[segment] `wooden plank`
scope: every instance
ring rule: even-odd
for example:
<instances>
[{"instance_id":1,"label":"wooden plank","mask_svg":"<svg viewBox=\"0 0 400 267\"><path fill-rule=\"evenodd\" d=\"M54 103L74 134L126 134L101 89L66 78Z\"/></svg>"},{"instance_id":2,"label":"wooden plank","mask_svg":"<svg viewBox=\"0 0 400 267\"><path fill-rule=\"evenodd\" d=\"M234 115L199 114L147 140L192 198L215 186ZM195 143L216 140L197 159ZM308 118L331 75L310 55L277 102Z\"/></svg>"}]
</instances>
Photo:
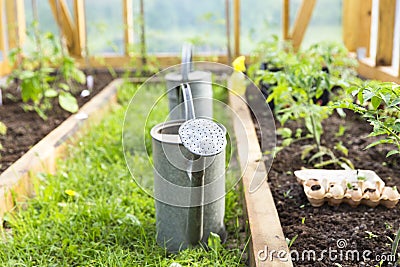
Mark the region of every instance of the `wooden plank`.
<instances>
[{"instance_id":1,"label":"wooden plank","mask_svg":"<svg viewBox=\"0 0 400 267\"><path fill-rule=\"evenodd\" d=\"M75 26L73 22L73 20L66 3L65 0L49 0L49 3L53 14L55 19L61 30L67 42L67 46L70 53L74 55L75 50L74 46L76 46L74 38L74 34Z\"/></svg>"},{"instance_id":2,"label":"wooden plank","mask_svg":"<svg viewBox=\"0 0 400 267\"><path fill-rule=\"evenodd\" d=\"M248 107L245 100L235 94L229 93L229 103L236 115L233 119L233 123L237 145L238 157L243 174L242 181L244 189L247 216L248 216L251 237L250 256L250 266L293 266L283 232L281 227L279 217L274 202L271 191L267 182L267 171L262 160L262 155L255 130ZM276 252L281 251L285 252L287 256L278 255L282 257L286 257L287 261L278 259L275 253L271 259L268 254L273 250ZM256 180L259 184L256 190L250 190L252 185Z\"/></svg>"},{"instance_id":3,"label":"wooden plank","mask_svg":"<svg viewBox=\"0 0 400 267\"><path fill-rule=\"evenodd\" d=\"M130 55L132 54L131 47L134 41L134 37L133 18L133 4L132 0L123 0L123 13L124 33L124 45L125 55Z\"/></svg>"},{"instance_id":4,"label":"wooden plank","mask_svg":"<svg viewBox=\"0 0 400 267\"><path fill-rule=\"evenodd\" d=\"M292 31L290 35L292 40L293 46L295 50L298 50L301 44L303 39L310 20L315 6L316 0L303 0L299 10L298 10L297 14Z\"/></svg>"},{"instance_id":5,"label":"wooden plank","mask_svg":"<svg viewBox=\"0 0 400 267\"><path fill-rule=\"evenodd\" d=\"M241 20L240 0L234 0L233 11L234 9L234 56L236 57L240 56L240 22Z\"/></svg>"},{"instance_id":6,"label":"wooden plank","mask_svg":"<svg viewBox=\"0 0 400 267\"><path fill-rule=\"evenodd\" d=\"M360 20L358 29L355 29L358 34L358 47L365 47L366 49L366 57L370 57L370 48L371 34L372 12L372 0L358 0L363 2L362 3L359 8L360 8Z\"/></svg>"},{"instance_id":7,"label":"wooden plank","mask_svg":"<svg viewBox=\"0 0 400 267\"><path fill-rule=\"evenodd\" d=\"M398 71L395 67L391 66L380 66L376 67L375 64L374 59L370 58L366 58L364 59L360 59L359 61L358 72L362 77L370 79L374 79L383 81L394 82L398 84L400 84L400 78L398 75Z\"/></svg>"},{"instance_id":8,"label":"wooden plank","mask_svg":"<svg viewBox=\"0 0 400 267\"><path fill-rule=\"evenodd\" d=\"M283 36L283 40L288 40L289 38L290 20L290 0L284 0L283 3L283 9L282 20Z\"/></svg>"},{"instance_id":9,"label":"wooden plank","mask_svg":"<svg viewBox=\"0 0 400 267\"><path fill-rule=\"evenodd\" d=\"M87 64L91 67L102 68L108 67L123 68L140 68L142 63L140 57L135 58L135 63L137 64L132 65L132 58L128 56L112 55L105 55L103 56L96 56L90 57L90 59L85 61L84 59L75 59L79 66L84 67L89 67L85 65ZM157 59L158 67L162 68L165 67L169 67L172 65L181 64L181 59L178 55L168 54L159 54L155 55ZM228 64L228 60L227 55L200 55L198 54L193 57L193 61L207 61L216 62L224 64Z\"/></svg>"},{"instance_id":10,"label":"wooden plank","mask_svg":"<svg viewBox=\"0 0 400 267\"><path fill-rule=\"evenodd\" d=\"M82 53L85 51L86 45L86 29L85 10L84 1L80 0L74 0L74 8L75 20L74 27L75 25L74 34L74 52L73 54L78 57L82 57Z\"/></svg>"},{"instance_id":11,"label":"wooden plank","mask_svg":"<svg viewBox=\"0 0 400 267\"><path fill-rule=\"evenodd\" d=\"M25 19L24 4L23 0L10 0L5 2L6 6L7 21L8 33L8 44L9 48L13 48L22 47L23 43L25 39L26 24Z\"/></svg>"},{"instance_id":12,"label":"wooden plank","mask_svg":"<svg viewBox=\"0 0 400 267\"><path fill-rule=\"evenodd\" d=\"M358 34L360 23L361 13L360 7L362 6L361 3L362 0L343 0L343 4L342 13L343 11L342 20L342 35L343 41L348 50L352 52L355 52L359 46L358 43L358 38L359 34ZM365 32L362 33L365 34Z\"/></svg>"},{"instance_id":13,"label":"wooden plank","mask_svg":"<svg viewBox=\"0 0 400 267\"><path fill-rule=\"evenodd\" d=\"M378 39L376 57L375 66L388 66L392 65L393 49L394 36L395 16L396 4L396 0L379 0L379 11L378 34Z\"/></svg>"},{"instance_id":14,"label":"wooden plank","mask_svg":"<svg viewBox=\"0 0 400 267\"><path fill-rule=\"evenodd\" d=\"M0 0L0 49L3 54L3 59L6 59L7 55L6 46L5 35L6 37L4 23L2 23L4 20L5 15L4 4L4 0Z\"/></svg>"},{"instance_id":15,"label":"wooden plank","mask_svg":"<svg viewBox=\"0 0 400 267\"><path fill-rule=\"evenodd\" d=\"M0 221L5 213L12 210L17 202L25 201L25 199L34 195L33 182L37 173L42 172L54 173L56 166L56 159L63 157L67 146L72 140L88 131L90 126L99 122L111 107L116 104L117 89L122 83L123 79L117 79L112 82L104 89L80 109L79 113L88 114L88 119L84 120L78 118L75 114L70 117L33 147L12 165L0 174Z\"/></svg>"}]
</instances>

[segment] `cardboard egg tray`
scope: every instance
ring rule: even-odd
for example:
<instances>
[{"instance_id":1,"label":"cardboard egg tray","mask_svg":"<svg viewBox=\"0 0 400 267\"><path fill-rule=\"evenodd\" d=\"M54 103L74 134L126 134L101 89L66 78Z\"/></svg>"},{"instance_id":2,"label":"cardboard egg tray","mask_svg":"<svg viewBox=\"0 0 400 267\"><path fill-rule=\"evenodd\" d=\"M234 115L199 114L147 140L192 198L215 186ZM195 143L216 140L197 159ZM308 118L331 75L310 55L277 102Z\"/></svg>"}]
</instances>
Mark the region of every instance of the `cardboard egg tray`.
<instances>
[{"instance_id":1,"label":"cardboard egg tray","mask_svg":"<svg viewBox=\"0 0 400 267\"><path fill-rule=\"evenodd\" d=\"M303 185L305 194L313 207L321 207L326 201L330 205L335 206L346 203L353 207L355 207L361 204L371 207L375 207L380 204L388 208L394 208L400 200L400 195L396 187L387 187L380 177L374 171L368 170L335 170L313 169L298 170L294 173L299 183Z\"/></svg>"}]
</instances>

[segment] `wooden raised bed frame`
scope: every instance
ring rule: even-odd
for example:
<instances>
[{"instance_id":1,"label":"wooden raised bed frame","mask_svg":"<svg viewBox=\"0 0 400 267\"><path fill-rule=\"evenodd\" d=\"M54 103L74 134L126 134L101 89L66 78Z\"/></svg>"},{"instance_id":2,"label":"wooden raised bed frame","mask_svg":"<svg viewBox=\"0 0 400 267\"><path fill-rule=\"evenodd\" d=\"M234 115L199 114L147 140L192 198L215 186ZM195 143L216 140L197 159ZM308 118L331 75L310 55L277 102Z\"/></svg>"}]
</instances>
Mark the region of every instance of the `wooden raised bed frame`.
<instances>
[{"instance_id":1,"label":"wooden raised bed frame","mask_svg":"<svg viewBox=\"0 0 400 267\"><path fill-rule=\"evenodd\" d=\"M2 173L0 175L0 219L3 219L4 213L14 209L16 203L20 202L29 197L34 196L33 181L36 174L41 172L54 173L56 168L56 159L63 156L67 146L73 138L85 132L89 126L99 122L111 107L112 105L116 104L117 89L122 83L122 79L117 79L113 81L92 99L81 108L78 113L72 115L60 125L51 132ZM87 115L87 119L80 118L76 115Z\"/></svg>"}]
</instances>

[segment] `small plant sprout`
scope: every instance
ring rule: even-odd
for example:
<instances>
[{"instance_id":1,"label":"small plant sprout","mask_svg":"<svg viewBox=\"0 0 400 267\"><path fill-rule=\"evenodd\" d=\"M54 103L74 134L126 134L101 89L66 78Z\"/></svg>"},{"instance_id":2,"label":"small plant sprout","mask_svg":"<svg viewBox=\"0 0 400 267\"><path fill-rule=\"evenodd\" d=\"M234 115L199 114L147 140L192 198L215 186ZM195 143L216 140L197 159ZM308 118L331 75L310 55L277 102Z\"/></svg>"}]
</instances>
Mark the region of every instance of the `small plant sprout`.
<instances>
[{"instance_id":1,"label":"small plant sprout","mask_svg":"<svg viewBox=\"0 0 400 267\"><path fill-rule=\"evenodd\" d=\"M335 137L340 137L344 136L346 129L347 128L343 125L340 125L338 130L335 134Z\"/></svg>"},{"instance_id":2,"label":"small plant sprout","mask_svg":"<svg viewBox=\"0 0 400 267\"><path fill-rule=\"evenodd\" d=\"M366 231L364 232L368 235L364 238L369 239L375 238L379 237L370 231Z\"/></svg>"},{"instance_id":3,"label":"small plant sprout","mask_svg":"<svg viewBox=\"0 0 400 267\"><path fill-rule=\"evenodd\" d=\"M383 223L385 224L385 228L389 230L393 228L393 226L388 222Z\"/></svg>"},{"instance_id":4,"label":"small plant sprout","mask_svg":"<svg viewBox=\"0 0 400 267\"><path fill-rule=\"evenodd\" d=\"M304 225L306 220L306 218L304 217L302 217L301 224Z\"/></svg>"},{"instance_id":5,"label":"small plant sprout","mask_svg":"<svg viewBox=\"0 0 400 267\"><path fill-rule=\"evenodd\" d=\"M351 183L347 183L346 185L347 189L352 190L354 189L353 185Z\"/></svg>"},{"instance_id":6,"label":"small plant sprout","mask_svg":"<svg viewBox=\"0 0 400 267\"><path fill-rule=\"evenodd\" d=\"M288 246L289 250L290 249L298 237L298 234L296 234L292 239L286 238L286 242Z\"/></svg>"},{"instance_id":7,"label":"small plant sprout","mask_svg":"<svg viewBox=\"0 0 400 267\"><path fill-rule=\"evenodd\" d=\"M292 199L294 197L290 194L292 190L293 189L290 189L286 191L283 193L284 198Z\"/></svg>"}]
</instances>

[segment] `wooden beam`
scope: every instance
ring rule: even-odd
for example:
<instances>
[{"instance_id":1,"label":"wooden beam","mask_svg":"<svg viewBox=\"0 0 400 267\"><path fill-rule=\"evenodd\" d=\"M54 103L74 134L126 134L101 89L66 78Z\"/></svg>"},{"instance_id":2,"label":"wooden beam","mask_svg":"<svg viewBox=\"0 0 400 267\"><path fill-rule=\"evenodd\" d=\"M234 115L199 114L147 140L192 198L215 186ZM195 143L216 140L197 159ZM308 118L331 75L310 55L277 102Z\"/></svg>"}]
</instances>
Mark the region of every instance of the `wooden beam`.
<instances>
[{"instance_id":1,"label":"wooden beam","mask_svg":"<svg viewBox=\"0 0 400 267\"><path fill-rule=\"evenodd\" d=\"M376 67L375 64L374 59L370 58L367 58L359 60L358 72L361 76L365 78L379 80L387 82L394 82L398 84L400 84L400 78L398 74L398 70L395 67L391 66L380 66Z\"/></svg>"},{"instance_id":2,"label":"wooden beam","mask_svg":"<svg viewBox=\"0 0 400 267\"><path fill-rule=\"evenodd\" d=\"M283 9L282 20L283 36L283 40L288 40L289 38L290 20L290 0L284 0L283 3Z\"/></svg>"},{"instance_id":3,"label":"wooden beam","mask_svg":"<svg viewBox=\"0 0 400 267\"><path fill-rule=\"evenodd\" d=\"M74 55L80 57L82 56L82 52L85 51L86 43L86 29L85 10L84 1L80 0L74 0L74 15L75 21L74 26L75 24L74 35Z\"/></svg>"},{"instance_id":4,"label":"wooden beam","mask_svg":"<svg viewBox=\"0 0 400 267\"><path fill-rule=\"evenodd\" d=\"M229 105L234 112L233 121L233 125L237 147L238 159L242 173L242 181L247 215L249 223L249 229L251 237L251 243L249 248L250 260L249 266L262 267L262 266L279 267L291 267L293 266L278 214L270 188L267 181L267 171L264 163L262 159L262 155L257 136L248 105L243 98L233 93L229 93ZM285 259L280 259L276 257L270 258L269 251L285 251Z\"/></svg>"},{"instance_id":5,"label":"wooden beam","mask_svg":"<svg viewBox=\"0 0 400 267\"><path fill-rule=\"evenodd\" d=\"M8 39L8 44L9 48L22 47L25 39L26 26L24 6L24 0L10 0L5 2L6 13L7 15Z\"/></svg>"},{"instance_id":6,"label":"wooden beam","mask_svg":"<svg viewBox=\"0 0 400 267\"><path fill-rule=\"evenodd\" d=\"M301 44L303 39L310 20L315 6L316 0L303 0L300 8L297 14L292 31L290 35L292 40L293 46L295 50L298 50Z\"/></svg>"},{"instance_id":7,"label":"wooden beam","mask_svg":"<svg viewBox=\"0 0 400 267\"><path fill-rule=\"evenodd\" d=\"M342 34L344 43L347 48L350 52L356 52L358 48L364 47L366 50L366 56L369 56L370 45L371 25L372 0L344 0L343 5L343 13Z\"/></svg>"},{"instance_id":8,"label":"wooden beam","mask_svg":"<svg viewBox=\"0 0 400 267\"><path fill-rule=\"evenodd\" d=\"M356 32L358 33L358 47L365 47L366 49L366 57L370 56L370 49L371 35L372 13L372 0L360 0L358 0L363 2L360 6L360 19L359 26Z\"/></svg>"},{"instance_id":9,"label":"wooden beam","mask_svg":"<svg viewBox=\"0 0 400 267\"><path fill-rule=\"evenodd\" d=\"M102 56L94 56L89 58L89 60L79 59L75 60L80 67L85 67L106 68L111 67L123 69L124 68L132 68L132 64L133 60L136 60L133 68L140 68L142 65L140 57L133 58L128 56L112 55L106 55ZM181 59L178 55L166 54L161 55L153 55L157 58L157 62L160 68L168 67L172 65L181 64ZM197 55L193 57L193 61L205 61L216 62L224 64L228 64L228 60L227 55L220 55L216 56L212 55L201 55L197 54ZM88 64L90 66L85 66Z\"/></svg>"},{"instance_id":10,"label":"wooden beam","mask_svg":"<svg viewBox=\"0 0 400 267\"><path fill-rule=\"evenodd\" d=\"M133 18L133 4L132 0L123 0L123 9L124 29L124 43L125 55L130 55L132 54L131 47L134 41L134 37Z\"/></svg>"},{"instance_id":11,"label":"wooden beam","mask_svg":"<svg viewBox=\"0 0 400 267\"><path fill-rule=\"evenodd\" d=\"M75 44L74 35L75 35L74 31L75 27L72 17L68 9L68 7L65 1L66 0L49 0L49 3L53 14L56 21L60 28L62 33L66 39L67 43L68 49L71 53L72 54L74 54L75 48L73 47L77 44Z\"/></svg>"},{"instance_id":12,"label":"wooden beam","mask_svg":"<svg viewBox=\"0 0 400 267\"><path fill-rule=\"evenodd\" d=\"M392 63L393 52L394 32L395 20L396 0L379 0L379 11L378 34L378 40L377 47L376 58L375 62L376 66L390 66Z\"/></svg>"},{"instance_id":13,"label":"wooden beam","mask_svg":"<svg viewBox=\"0 0 400 267\"><path fill-rule=\"evenodd\" d=\"M11 72L11 68L9 64L8 57L8 52L6 44L5 31L5 27L4 23L0 23L0 52L2 55L3 60L1 61L0 62L0 75L3 76L8 74ZM5 21L5 17L4 19L5 13L4 4L4 0L0 0L0 22L1 22Z\"/></svg>"},{"instance_id":14,"label":"wooden beam","mask_svg":"<svg viewBox=\"0 0 400 267\"><path fill-rule=\"evenodd\" d=\"M240 0L234 0L234 6L233 4L234 14L234 56L236 57L240 56L240 22L241 18L240 11Z\"/></svg>"}]
</instances>

